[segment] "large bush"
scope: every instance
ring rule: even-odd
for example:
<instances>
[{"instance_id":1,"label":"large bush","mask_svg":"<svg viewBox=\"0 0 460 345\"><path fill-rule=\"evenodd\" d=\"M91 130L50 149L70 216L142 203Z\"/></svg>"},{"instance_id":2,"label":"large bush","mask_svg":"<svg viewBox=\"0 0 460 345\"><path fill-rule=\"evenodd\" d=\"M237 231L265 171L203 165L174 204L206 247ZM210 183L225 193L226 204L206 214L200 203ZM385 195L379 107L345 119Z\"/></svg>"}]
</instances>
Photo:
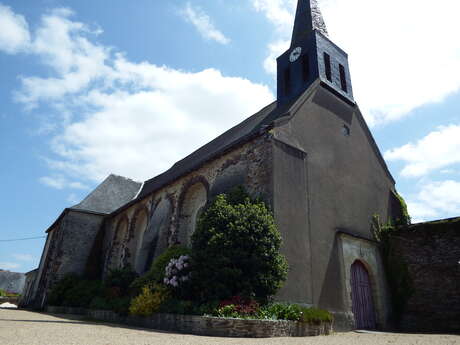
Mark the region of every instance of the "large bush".
<instances>
[{"instance_id":1,"label":"large bush","mask_svg":"<svg viewBox=\"0 0 460 345\"><path fill-rule=\"evenodd\" d=\"M192 237L192 285L194 289L194 297L203 301L228 299L234 296L241 296L245 298L255 298L261 302L265 302L268 298L276 293L286 279L287 271L286 259L280 253L281 237L276 227L273 216L264 203L258 200L252 200L239 189L227 195L223 194L218 196L199 218L196 230Z\"/></svg>"},{"instance_id":2,"label":"large bush","mask_svg":"<svg viewBox=\"0 0 460 345\"><path fill-rule=\"evenodd\" d=\"M88 308L93 298L103 293L103 286L101 281L97 280L80 280L77 284L66 291L62 305L72 307L77 307Z\"/></svg>"},{"instance_id":3,"label":"large bush","mask_svg":"<svg viewBox=\"0 0 460 345\"><path fill-rule=\"evenodd\" d=\"M129 309L130 314L134 315L143 316L149 316L159 311L162 304L170 298L170 293L168 289L162 285L155 285L151 287L147 285L142 288L142 293L138 296L134 298L131 302Z\"/></svg>"},{"instance_id":4,"label":"large bush","mask_svg":"<svg viewBox=\"0 0 460 345\"><path fill-rule=\"evenodd\" d=\"M179 245L175 245L170 247L163 253L156 258L152 264L151 269L144 275L138 278L132 283L131 287L139 292L146 285L162 284L165 277L165 271L166 267L172 259L177 259L182 256L189 255L190 253L190 249Z\"/></svg>"},{"instance_id":5,"label":"large bush","mask_svg":"<svg viewBox=\"0 0 460 345\"><path fill-rule=\"evenodd\" d=\"M59 306L63 305L64 301L69 290L78 284L82 279L73 274L67 274L62 279L55 283L48 297L47 304L55 306Z\"/></svg>"},{"instance_id":6,"label":"large bush","mask_svg":"<svg viewBox=\"0 0 460 345\"><path fill-rule=\"evenodd\" d=\"M49 305L89 308L96 309L112 310L122 314L127 314L131 299L129 287L137 276L128 266L127 268L111 270L108 274L104 281L98 280L88 280L73 274L69 274L65 276L54 285L50 293L48 300Z\"/></svg>"},{"instance_id":7,"label":"large bush","mask_svg":"<svg viewBox=\"0 0 460 345\"><path fill-rule=\"evenodd\" d=\"M138 278L138 274L129 266L124 268L110 270L105 279L104 280L104 286L106 290L106 296L114 298L121 297L129 295L129 288L132 283Z\"/></svg>"}]
</instances>

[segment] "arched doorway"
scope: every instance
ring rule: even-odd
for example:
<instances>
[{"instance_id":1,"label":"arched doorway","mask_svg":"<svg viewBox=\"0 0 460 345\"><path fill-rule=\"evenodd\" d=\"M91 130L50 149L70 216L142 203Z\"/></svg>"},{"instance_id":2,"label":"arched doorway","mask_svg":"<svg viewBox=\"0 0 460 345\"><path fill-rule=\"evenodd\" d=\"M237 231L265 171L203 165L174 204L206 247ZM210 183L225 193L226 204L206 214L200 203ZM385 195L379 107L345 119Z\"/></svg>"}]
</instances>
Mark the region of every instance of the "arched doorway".
<instances>
[{"instance_id":1,"label":"arched doorway","mask_svg":"<svg viewBox=\"0 0 460 345\"><path fill-rule=\"evenodd\" d=\"M352 264L351 269L352 304L352 309L355 319L357 329L375 329L376 327L374 306L373 304L372 289L369 274L365 266L361 261L357 260Z\"/></svg>"}]
</instances>

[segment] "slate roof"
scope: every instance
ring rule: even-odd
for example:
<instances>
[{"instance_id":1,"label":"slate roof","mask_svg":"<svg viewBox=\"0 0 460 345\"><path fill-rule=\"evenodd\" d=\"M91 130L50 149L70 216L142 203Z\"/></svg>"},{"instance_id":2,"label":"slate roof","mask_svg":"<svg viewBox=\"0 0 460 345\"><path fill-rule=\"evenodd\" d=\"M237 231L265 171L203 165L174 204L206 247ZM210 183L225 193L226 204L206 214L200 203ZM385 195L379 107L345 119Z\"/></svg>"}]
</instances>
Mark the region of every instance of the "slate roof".
<instances>
[{"instance_id":1,"label":"slate roof","mask_svg":"<svg viewBox=\"0 0 460 345\"><path fill-rule=\"evenodd\" d=\"M111 174L94 190L80 203L69 208L73 210L89 211L95 213L109 214L130 201L137 195L142 185L141 183L132 180L124 177Z\"/></svg>"},{"instance_id":2,"label":"slate roof","mask_svg":"<svg viewBox=\"0 0 460 345\"><path fill-rule=\"evenodd\" d=\"M206 162L222 154L229 149L259 134L276 119L286 114L292 103L289 103L281 107L277 107L277 102L275 101L237 125L203 146L175 164L167 171L145 182L142 189L137 198L141 199L163 186L168 184L187 173L196 169Z\"/></svg>"},{"instance_id":3,"label":"slate roof","mask_svg":"<svg viewBox=\"0 0 460 345\"><path fill-rule=\"evenodd\" d=\"M325 36L328 36L327 28L321 12L318 5L317 0L298 0L298 1L291 43L291 48L298 45L300 43L314 30L316 30L321 33Z\"/></svg>"},{"instance_id":4,"label":"slate roof","mask_svg":"<svg viewBox=\"0 0 460 345\"><path fill-rule=\"evenodd\" d=\"M197 169L205 163L223 154L233 148L269 130L273 125L274 121L288 115L296 108L295 103L299 104L306 100L312 93L316 92L319 87L328 87L318 80L314 83L300 96L278 107L276 101L265 107L239 124L230 129L210 142L206 144L175 164L165 172L155 177L144 182L139 193L135 198L112 213L112 215L118 214L138 201L192 171ZM394 182L394 180L373 138L371 133L358 108L355 113L377 157L388 176ZM342 99L346 102L349 103L347 99ZM342 96L337 94L339 98Z\"/></svg>"}]
</instances>

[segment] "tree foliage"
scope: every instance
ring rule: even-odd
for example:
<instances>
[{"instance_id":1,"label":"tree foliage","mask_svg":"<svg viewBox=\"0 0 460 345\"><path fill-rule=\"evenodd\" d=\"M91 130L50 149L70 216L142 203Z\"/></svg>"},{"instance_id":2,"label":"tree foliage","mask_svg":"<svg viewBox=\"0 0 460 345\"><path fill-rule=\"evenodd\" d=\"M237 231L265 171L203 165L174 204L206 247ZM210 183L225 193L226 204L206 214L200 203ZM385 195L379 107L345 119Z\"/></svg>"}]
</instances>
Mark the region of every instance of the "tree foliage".
<instances>
[{"instance_id":1,"label":"tree foliage","mask_svg":"<svg viewBox=\"0 0 460 345\"><path fill-rule=\"evenodd\" d=\"M256 200L252 200L239 188L228 195L220 194L203 213L198 221L196 230L192 237L192 260L193 268L192 283L196 296L202 300L222 300L236 296L251 297L261 301L265 301L277 292L287 277L287 264L285 258L280 254L281 238L274 221L274 217L263 202Z\"/></svg>"}]
</instances>

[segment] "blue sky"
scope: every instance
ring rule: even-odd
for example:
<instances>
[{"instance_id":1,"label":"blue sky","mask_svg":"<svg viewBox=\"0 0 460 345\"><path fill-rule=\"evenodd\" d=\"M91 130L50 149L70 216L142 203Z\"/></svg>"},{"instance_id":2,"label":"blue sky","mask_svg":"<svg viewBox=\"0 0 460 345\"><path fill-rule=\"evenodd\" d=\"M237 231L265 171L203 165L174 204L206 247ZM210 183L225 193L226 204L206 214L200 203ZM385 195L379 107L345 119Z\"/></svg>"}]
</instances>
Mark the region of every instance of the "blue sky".
<instances>
[{"instance_id":1,"label":"blue sky","mask_svg":"<svg viewBox=\"0 0 460 345\"><path fill-rule=\"evenodd\" d=\"M144 181L165 170L176 161L272 101L275 93L274 59L288 47L296 0L192 0L188 1L64 0L0 0L0 146L2 193L0 200L0 240L41 236L63 209L78 202L108 174L113 173ZM450 0L438 0L434 14L431 1L319 0L331 39L348 52L355 97L396 180L398 189L408 202L409 210L415 222L460 215L460 50L458 15L460 4ZM24 272L37 267L45 239L26 241L0 242L0 268Z\"/></svg>"}]
</instances>

